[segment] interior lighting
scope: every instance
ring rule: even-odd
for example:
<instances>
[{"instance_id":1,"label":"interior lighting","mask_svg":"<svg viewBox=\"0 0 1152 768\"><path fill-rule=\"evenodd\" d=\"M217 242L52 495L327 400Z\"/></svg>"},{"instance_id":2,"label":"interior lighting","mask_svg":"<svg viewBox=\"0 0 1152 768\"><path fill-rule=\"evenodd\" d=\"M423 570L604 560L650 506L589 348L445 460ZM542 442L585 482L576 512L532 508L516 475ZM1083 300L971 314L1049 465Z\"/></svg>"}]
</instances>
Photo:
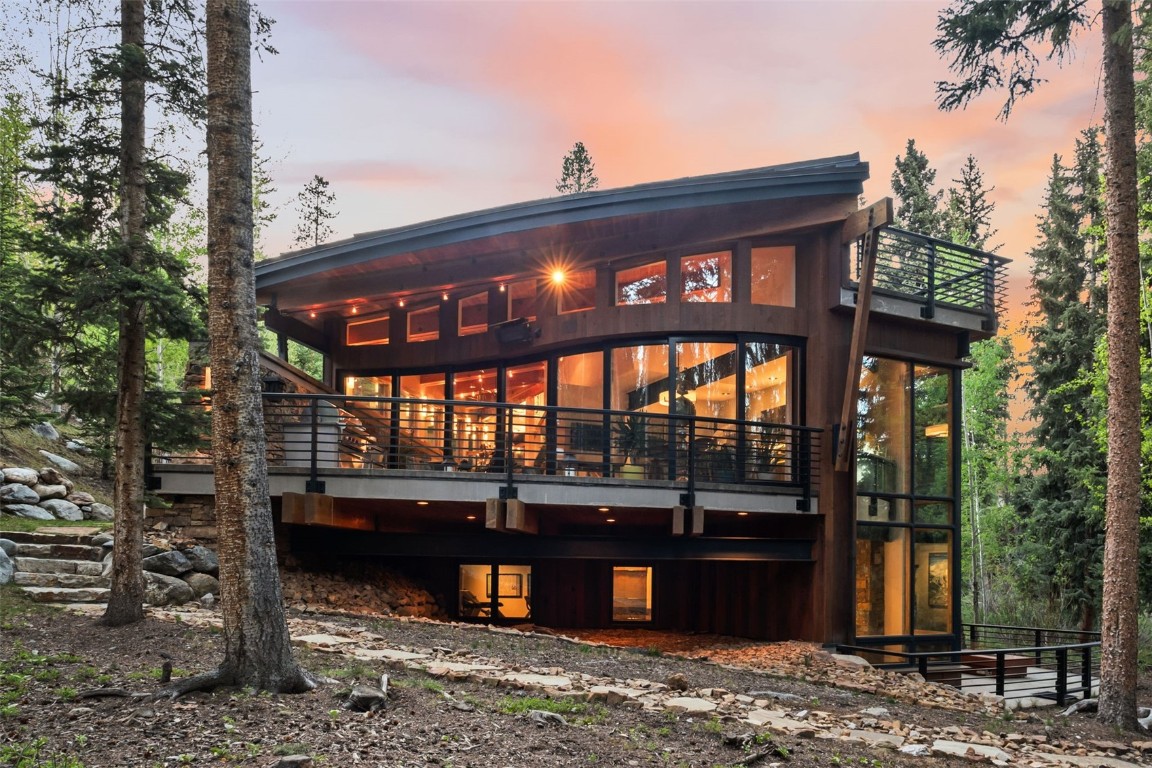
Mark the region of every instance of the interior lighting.
<instances>
[{"instance_id":1,"label":"interior lighting","mask_svg":"<svg viewBox=\"0 0 1152 768\"><path fill-rule=\"evenodd\" d=\"M925 436L929 438L947 438L949 435L949 425L946 423L941 423L939 424L927 425L925 428Z\"/></svg>"},{"instance_id":2,"label":"interior lighting","mask_svg":"<svg viewBox=\"0 0 1152 768\"><path fill-rule=\"evenodd\" d=\"M398 306L402 309L405 305L405 301L404 299L399 299Z\"/></svg>"},{"instance_id":3,"label":"interior lighting","mask_svg":"<svg viewBox=\"0 0 1152 768\"><path fill-rule=\"evenodd\" d=\"M429 501L425 501L421 500L423 501L418 501L416 502L418 506L429 506Z\"/></svg>"},{"instance_id":4,"label":"interior lighting","mask_svg":"<svg viewBox=\"0 0 1152 768\"><path fill-rule=\"evenodd\" d=\"M554 285L562 285L566 279L566 272L562 269L554 269L551 274L551 279Z\"/></svg>"},{"instance_id":5,"label":"interior lighting","mask_svg":"<svg viewBox=\"0 0 1152 768\"><path fill-rule=\"evenodd\" d=\"M745 517L749 515L749 513L745 511L739 511L741 512L737 512L738 516Z\"/></svg>"},{"instance_id":6,"label":"interior lighting","mask_svg":"<svg viewBox=\"0 0 1152 768\"><path fill-rule=\"evenodd\" d=\"M600 507L599 506L598 511L604 513L611 511L609 507L603 506L605 507Z\"/></svg>"},{"instance_id":7,"label":"interior lighting","mask_svg":"<svg viewBox=\"0 0 1152 768\"><path fill-rule=\"evenodd\" d=\"M501 282L499 286L499 291L503 294L506 290L506 284Z\"/></svg>"},{"instance_id":8,"label":"interior lighting","mask_svg":"<svg viewBox=\"0 0 1152 768\"><path fill-rule=\"evenodd\" d=\"M478 518L477 517L476 515L469 515L465 518L469 521L474 521Z\"/></svg>"},{"instance_id":9,"label":"interior lighting","mask_svg":"<svg viewBox=\"0 0 1152 768\"><path fill-rule=\"evenodd\" d=\"M610 524L616 522L616 519L614 518L608 518L607 517L606 522Z\"/></svg>"},{"instance_id":10,"label":"interior lighting","mask_svg":"<svg viewBox=\"0 0 1152 768\"><path fill-rule=\"evenodd\" d=\"M354 314L358 314L358 307L354 305L351 309L351 313Z\"/></svg>"},{"instance_id":11,"label":"interior lighting","mask_svg":"<svg viewBox=\"0 0 1152 768\"><path fill-rule=\"evenodd\" d=\"M449 298L449 294L447 292L443 292L442 295L442 300L446 302Z\"/></svg>"},{"instance_id":12,"label":"interior lighting","mask_svg":"<svg viewBox=\"0 0 1152 768\"><path fill-rule=\"evenodd\" d=\"M309 312L309 317L314 320L317 316L317 314L315 310L313 310Z\"/></svg>"}]
</instances>

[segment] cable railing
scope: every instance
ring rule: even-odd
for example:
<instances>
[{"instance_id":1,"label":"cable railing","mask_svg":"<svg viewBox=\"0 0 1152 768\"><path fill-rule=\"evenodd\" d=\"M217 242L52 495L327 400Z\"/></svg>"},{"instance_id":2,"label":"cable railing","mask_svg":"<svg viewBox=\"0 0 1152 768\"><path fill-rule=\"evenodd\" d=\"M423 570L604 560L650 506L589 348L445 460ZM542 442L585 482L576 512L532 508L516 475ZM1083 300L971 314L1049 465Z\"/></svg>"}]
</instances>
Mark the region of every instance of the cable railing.
<instances>
[{"instance_id":1,"label":"cable railing","mask_svg":"<svg viewBox=\"0 0 1152 768\"><path fill-rule=\"evenodd\" d=\"M692 491L697 484L754 485L787 489L808 503L819 480L820 430L803 426L639 411L619 411L479 401L267 393L263 397L269 468L308 468L313 479L351 469L373 474L385 472L463 472L518 476L521 483L535 476L610 478L627 482L650 481L679 483ZM167 450L153 449L154 462L166 464L205 464L211 451L206 434L200 443ZM189 398L184 407L202 413L212 407L207 399Z\"/></svg>"},{"instance_id":2,"label":"cable railing","mask_svg":"<svg viewBox=\"0 0 1152 768\"><path fill-rule=\"evenodd\" d=\"M984 330L995 330L997 313L1002 310L1007 275L1005 267L1009 260L986 252L891 227L880 229L874 280L874 291L921 304L921 317L933 319L940 307L982 314ZM861 271L864 240L857 240L850 277L851 283L858 284Z\"/></svg>"}]
</instances>

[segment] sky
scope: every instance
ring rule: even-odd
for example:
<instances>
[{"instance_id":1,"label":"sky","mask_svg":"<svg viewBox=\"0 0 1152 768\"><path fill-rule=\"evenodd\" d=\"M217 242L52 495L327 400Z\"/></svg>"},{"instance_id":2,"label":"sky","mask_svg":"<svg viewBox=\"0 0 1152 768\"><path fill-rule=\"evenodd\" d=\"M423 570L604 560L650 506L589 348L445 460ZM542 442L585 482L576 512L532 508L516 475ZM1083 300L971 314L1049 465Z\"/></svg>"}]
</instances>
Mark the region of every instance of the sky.
<instances>
[{"instance_id":1,"label":"sky","mask_svg":"<svg viewBox=\"0 0 1152 768\"><path fill-rule=\"evenodd\" d=\"M265 0L260 9L276 20L271 41L280 53L253 60L255 120L276 191L270 198L279 215L263 236L262 248L268 256L292 249L296 195L315 174L326 178L336 198L335 238L554 195L563 155L581 140L595 162L601 189L859 152L870 164L871 178L864 190L869 202L889 194L894 161L912 137L937 171L937 187L949 187L969 153L975 156L993 193L998 253L1011 259L1008 320L1017 325L1027 298L1027 251L1036 243L1036 223L1054 153L1070 159L1079 131L1103 120L1098 31L1081 35L1070 59L1040 70L1050 81L1019 103L1006 123L998 120L1002 94L987 94L960 112L942 113L935 107L934 86L951 75L932 47L938 13L946 3L923 0L759 0L755 2L456 1L432 2Z\"/></svg>"}]
</instances>

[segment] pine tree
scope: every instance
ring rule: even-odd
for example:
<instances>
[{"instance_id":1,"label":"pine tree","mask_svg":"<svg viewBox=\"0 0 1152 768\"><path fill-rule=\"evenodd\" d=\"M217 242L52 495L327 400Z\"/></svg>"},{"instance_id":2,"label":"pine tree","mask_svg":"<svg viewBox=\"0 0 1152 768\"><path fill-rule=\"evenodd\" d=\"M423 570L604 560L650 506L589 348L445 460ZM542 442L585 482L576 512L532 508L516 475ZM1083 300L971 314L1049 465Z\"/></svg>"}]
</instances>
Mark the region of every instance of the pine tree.
<instances>
[{"instance_id":1,"label":"pine tree","mask_svg":"<svg viewBox=\"0 0 1152 768\"><path fill-rule=\"evenodd\" d=\"M944 192L940 190L934 191L936 170L931 167L925 154L916 148L915 140L911 138L907 142L905 156L896 158L891 181L893 192L897 199L895 218L897 225L910 231L934 237L941 237L945 235L940 205Z\"/></svg>"},{"instance_id":2,"label":"pine tree","mask_svg":"<svg viewBox=\"0 0 1152 768\"><path fill-rule=\"evenodd\" d=\"M1034 300L1039 311L1028 331L1033 345L1029 359L1033 374L1026 387L1032 403L1031 416L1037 421L1031 435L1034 448L1032 472L1019 488L1016 505L1024 520L1027 554L1024 560L1033 566L1027 575L1036 594L1045 595L1086 630L1095 626L1101 589L1100 556L1103 544L1103 514L1097 489L1105 472L1105 459L1095 435L1091 371L1095 362L1097 340L1105 333L1104 309L1091 282L1096 254L1094 238L1083 233L1094 224L1084 213L1092 209L1098 186L1085 171L1092 165L1091 153L1080 152L1079 169L1067 169L1054 157L1049 180L1040 244L1031 252Z\"/></svg>"},{"instance_id":3,"label":"pine tree","mask_svg":"<svg viewBox=\"0 0 1152 768\"><path fill-rule=\"evenodd\" d=\"M329 181L316 174L297 196L297 212L299 217L294 234L294 244L305 247L317 246L331 238L334 231L328 222L336 218L338 212L333 211L332 207L336 199L334 194L329 191Z\"/></svg>"},{"instance_id":4,"label":"pine tree","mask_svg":"<svg viewBox=\"0 0 1152 768\"><path fill-rule=\"evenodd\" d=\"M988 247L987 242L997 231L991 227L991 218L996 206L988 197L995 187L985 188L983 175L974 156L969 154L962 168L960 178L952 180L954 185L948 190L946 207L944 213L944 229L947 239L957 243L984 250L996 250Z\"/></svg>"},{"instance_id":5,"label":"pine tree","mask_svg":"<svg viewBox=\"0 0 1152 768\"><path fill-rule=\"evenodd\" d=\"M556 184L556 190L561 194L569 194L587 191L594 189L599 185L599 178L594 174L595 165L582 142L576 142L572 149L564 156L561 177Z\"/></svg>"}]
</instances>

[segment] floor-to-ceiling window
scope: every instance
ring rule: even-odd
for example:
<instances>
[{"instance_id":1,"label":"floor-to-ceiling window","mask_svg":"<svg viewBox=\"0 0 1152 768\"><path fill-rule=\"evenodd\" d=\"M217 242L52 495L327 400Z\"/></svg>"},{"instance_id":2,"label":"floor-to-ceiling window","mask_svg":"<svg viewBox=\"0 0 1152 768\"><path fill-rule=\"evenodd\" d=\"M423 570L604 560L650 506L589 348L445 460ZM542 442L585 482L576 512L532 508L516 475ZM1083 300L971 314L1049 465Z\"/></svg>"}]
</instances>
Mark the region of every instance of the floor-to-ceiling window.
<instances>
[{"instance_id":1,"label":"floor-to-ceiling window","mask_svg":"<svg viewBox=\"0 0 1152 768\"><path fill-rule=\"evenodd\" d=\"M954 607L955 484L953 474L953 415L954 377L949 369L867 356L861 374L857 429L856 633L858 637L885 637L953 633Z\"/></svg>"}]
</instances>

